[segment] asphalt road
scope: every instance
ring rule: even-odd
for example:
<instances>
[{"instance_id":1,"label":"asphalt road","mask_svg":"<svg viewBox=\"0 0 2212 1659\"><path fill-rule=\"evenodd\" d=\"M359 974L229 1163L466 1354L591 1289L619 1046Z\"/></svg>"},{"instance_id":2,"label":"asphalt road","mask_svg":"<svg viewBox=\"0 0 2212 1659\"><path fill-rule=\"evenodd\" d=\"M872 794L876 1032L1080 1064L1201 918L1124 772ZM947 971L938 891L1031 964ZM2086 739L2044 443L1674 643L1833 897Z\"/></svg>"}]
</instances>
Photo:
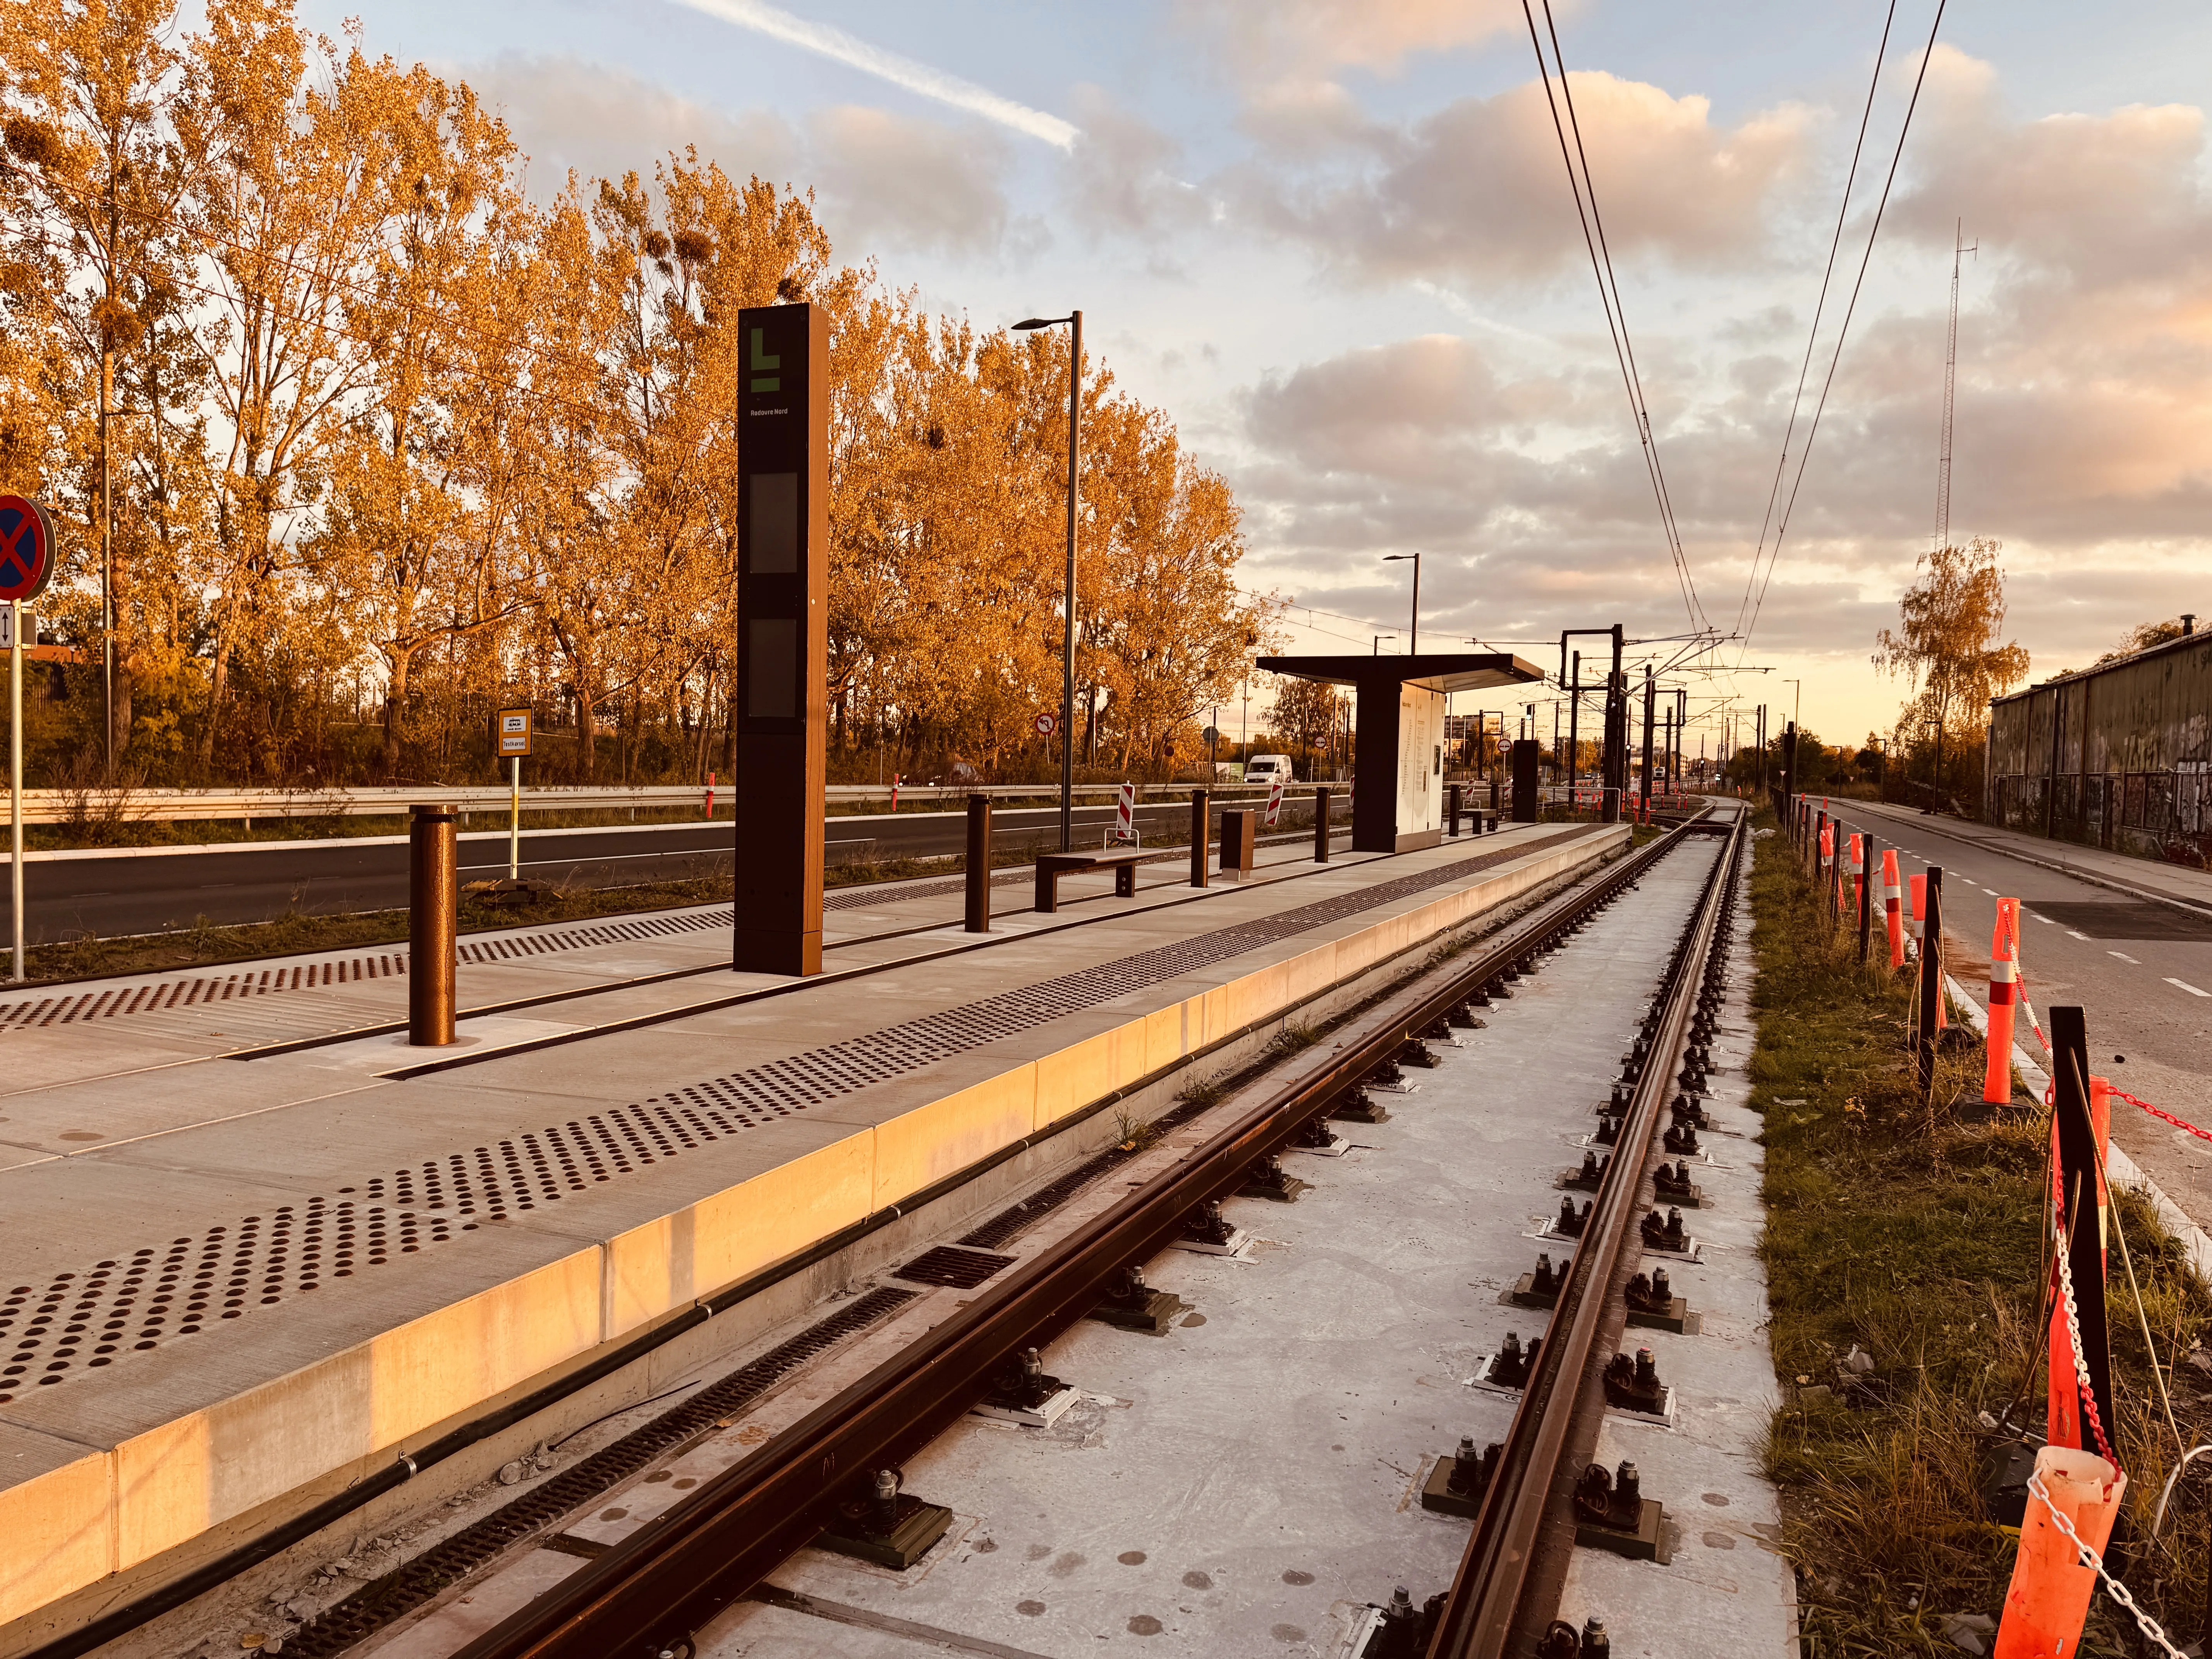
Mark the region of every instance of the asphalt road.
<instances>
[{"instance_id":1,"label":"asphalt road","mask_svg":"<svg viewBox=\"0 0 2212 1659\"><path fill-rule=\"evenodd\" d=\"M1964 950L1964 962L1954 951L1952 975L1985 1005L1987 957L1998 896L2016 897L2023 906L2022 971L2030 999L2046 1026L2052 1005L2082 1006L2093 1068L2114 1084L2194 1123L2212 1128L2212 919L2090 884L1947 832L1938 818L1869 812L1858 826L1899 849L1901 871L1909 877L1932 864L1942 867L1946 931ZM2212 1145L2119 1102L2114 1113L2113 1137L2199 1224L2212 1227ZM2023 1019L2017 1037L2039 1059L2039 1048ZM1838 809L1848 815L1857 804L1844 802Z\"/></svg>"},{"instance_id":2,"label":"asphalt road","mask_svg":"<svg viewBox=\"0 0 2212 1659\"><path fill-rule=\"evenodd\" d=\"M331 914L402 908L408 902L407 846L380 838L197 850L142 849L32 860L25 866L27 933L33 944L94 935L120 937L191 927L267 921L289 913ZM522 873L526 878L611 887L726 873L732 858L730 823L705 823L536 832L524 834ZM947 856L965 850L964 812L831 816L825 819L825 856L830 862ZM995 811L994 836L1000 845L1056 845L1057 808ZM459 842L463 882L504 878L507 866L507 836L470 831ZM1140 835L1188 825L1188 804L1167 802L1135 810ZM1111 805L1074 808L1079 842L1094 845L1115 814Z\"/></svg>"}]
</instances>

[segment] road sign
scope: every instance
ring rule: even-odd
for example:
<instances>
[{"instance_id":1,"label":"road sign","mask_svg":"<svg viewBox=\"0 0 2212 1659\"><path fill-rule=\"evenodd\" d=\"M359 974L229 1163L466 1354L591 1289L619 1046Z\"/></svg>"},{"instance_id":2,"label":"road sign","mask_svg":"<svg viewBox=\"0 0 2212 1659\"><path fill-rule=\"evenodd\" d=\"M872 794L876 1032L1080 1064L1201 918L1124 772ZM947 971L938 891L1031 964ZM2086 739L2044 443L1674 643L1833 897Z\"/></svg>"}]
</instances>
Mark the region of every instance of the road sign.
<instances>
[{"instance_id":1,"label":"road sign","mask_svg":"<svg viewBox=\"0 0 2212 1659\"><path fill-rule=\"evenodd\" d=\"M1034 720L1035 730L1040 736L1050 737L1057 728L1056 717L1049 713L1040 713Z\"/></svg>"},{"instance_id":2,"label":"road sign","mask_svg":"<svg viewBox=\"0 0 2212 1659\"><path fill-rule=\"evenodd\" d=\"M27 608L20 610L12 605L0 605L0 650L12 649L16 644L16 618L19 613L21 620L21 645L27 649L37 642L37 629L33 613Z\"/></svg>"},{"instance_id":3,"label":"road sign","mask_svg":"<svg viewBox=\"0 0 2212 1659\"><path fill-rule=\"evenodd\" d=\"M496 718L497 756L501 758L529 756L532 752L533 732L532 710L526 708L501 709Z\"/></svg>"},{"instance_id":4,"label":"road sign","mask_svg":"<svg viewBox=\"0 0 2212 1659\"><path fill-rule=\"evenodd\" d=\"M0 602L33 599L44 591L51 579L55 563L56 544L52 524L42 507L32 500L13 495L0 496Z\"/></svg>"}]
</instances>

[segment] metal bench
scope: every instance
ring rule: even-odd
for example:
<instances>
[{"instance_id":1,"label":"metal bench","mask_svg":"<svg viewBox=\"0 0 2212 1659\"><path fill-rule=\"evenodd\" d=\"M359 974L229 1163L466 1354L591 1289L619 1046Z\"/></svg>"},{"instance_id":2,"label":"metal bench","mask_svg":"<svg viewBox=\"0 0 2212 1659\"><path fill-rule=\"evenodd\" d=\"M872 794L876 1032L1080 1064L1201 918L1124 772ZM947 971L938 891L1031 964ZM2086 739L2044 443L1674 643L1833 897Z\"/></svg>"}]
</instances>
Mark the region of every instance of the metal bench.
<instances>
[{"instance_id":1,"label":"metal bench","mask_svg":"<svg viewBox=\"0 0 2212 1659\"><path fill-rule=\"evenodd\" d=\"M1133 850L1099 852L1075 851L1039 854L1036 864L1036 910L1051 914L1058 909L1058 881L1063 874L1110 868L1115 872L1115 891L1117 896L1132 897L1136 891L1136 866L1150 855Z\"/></svg>"}]
</instances>

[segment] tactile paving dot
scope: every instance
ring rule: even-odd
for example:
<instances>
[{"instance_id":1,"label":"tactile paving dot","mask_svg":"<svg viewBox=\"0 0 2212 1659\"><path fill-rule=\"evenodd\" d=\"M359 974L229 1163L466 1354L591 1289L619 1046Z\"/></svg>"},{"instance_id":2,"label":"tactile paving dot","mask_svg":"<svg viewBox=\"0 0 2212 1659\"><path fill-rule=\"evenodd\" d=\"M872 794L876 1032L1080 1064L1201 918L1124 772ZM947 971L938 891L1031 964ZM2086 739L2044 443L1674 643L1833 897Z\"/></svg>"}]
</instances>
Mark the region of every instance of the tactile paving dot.
<instances>
[{"instance_id":1,"label":"tactile paving dot","mask_svg":"<svg viewBox=\"0 0 2212 1659\"><path fill-rule=\"evenodd\" d=\"M44 1293L20 1285L0 1300L0 1404L167 1340L222 1328L223 1322L442 1243L487 1220L500 1221L770 1121L1310 930L1457 881L1522 851L1515 847L1486 854L1163 946L798 1054L421 1163L305 1200L71 1273L57 1274ZM632 938L655 928L628 922L567 933ZM688 927L714 923L712 916L674 919Z\"/></svg>"}]
</instances>

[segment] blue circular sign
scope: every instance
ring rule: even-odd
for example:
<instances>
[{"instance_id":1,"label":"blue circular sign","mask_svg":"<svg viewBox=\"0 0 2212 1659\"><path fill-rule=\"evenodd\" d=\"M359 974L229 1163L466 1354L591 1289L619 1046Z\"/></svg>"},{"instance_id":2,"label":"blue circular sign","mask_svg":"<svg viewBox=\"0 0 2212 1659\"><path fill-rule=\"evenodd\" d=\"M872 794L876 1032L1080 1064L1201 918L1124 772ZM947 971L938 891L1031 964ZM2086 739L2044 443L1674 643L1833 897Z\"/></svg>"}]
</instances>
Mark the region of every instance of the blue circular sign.
<instances>
[{"instance_id":1,"label":"blue circular sign","mask_svg":"<svg viewBox=\"0 0 2212 1659\"><path fill-rule=\"evenodd\" d=\"M55 564L56 544L52 525L44 509L34 501L12 495L0 496L0 602L31 600L45 591L51 580Z\"/></svg>"}]
</instances>

